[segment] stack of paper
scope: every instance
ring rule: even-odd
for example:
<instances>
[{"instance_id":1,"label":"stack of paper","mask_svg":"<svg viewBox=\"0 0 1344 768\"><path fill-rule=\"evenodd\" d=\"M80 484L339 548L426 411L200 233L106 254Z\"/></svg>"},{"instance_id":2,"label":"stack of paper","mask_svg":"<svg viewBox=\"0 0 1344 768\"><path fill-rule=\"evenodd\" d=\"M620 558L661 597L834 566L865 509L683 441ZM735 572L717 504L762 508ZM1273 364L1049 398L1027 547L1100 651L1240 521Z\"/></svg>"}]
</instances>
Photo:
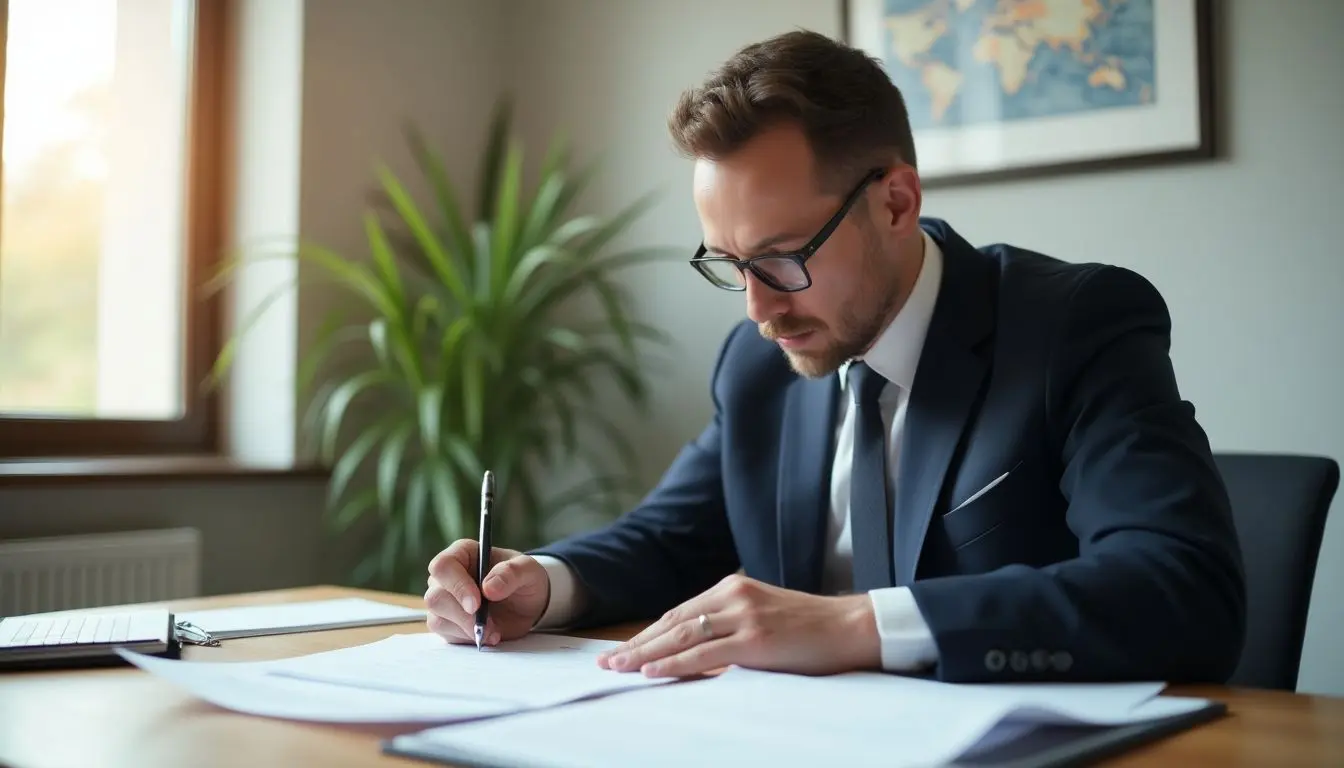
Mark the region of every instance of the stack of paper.
<instances>
[{"instance_id":1,"label":"stack of paper","mask_svg":"<svg viewBox=\"0 0 1344 768\"><path fill-rule=\"evenodd\" d=\"M1159 697L1163 683L1103 684L955 685L874 672L810 677L733 668L708 680L672 681L604 670L596 664L596 653L617 643L539 634L478 651L473 645L451 645L431 633L418 633L326 653L265 662L212 663L165 660L119 650L129 661L219 706L258 715L317 721L419 723L436 726L387 741L386 752L432 761L481 766L675 766L716 764L785 765L927 765L959 760L977 762L1029 748L1037 760L1043 751L1077 749L1079 740L1130 738L1124 725L1153 735L1153 722L1174 730L1220 713L1223 707L1205 700Z\"/></svg>"},{"instance_id":2,"label":"stack of paper","mask_svg":"<svg viewBox=\"0 0 1344 768\"><path fill-rule=\"evenodd\" d=\"M877 674L856 674L816 678L733 669L713 679L685 683L485 721L436 728L394 738L385 747L389 753L435 761L482 766L639 766L738 765L801 766L837 765L928 766L989 754L1047 725L1123 725L1188 714L1209 706L1205 700L1154 698L1162 684L1078 686L957 686Z\"/></svg>"}]
</instances>

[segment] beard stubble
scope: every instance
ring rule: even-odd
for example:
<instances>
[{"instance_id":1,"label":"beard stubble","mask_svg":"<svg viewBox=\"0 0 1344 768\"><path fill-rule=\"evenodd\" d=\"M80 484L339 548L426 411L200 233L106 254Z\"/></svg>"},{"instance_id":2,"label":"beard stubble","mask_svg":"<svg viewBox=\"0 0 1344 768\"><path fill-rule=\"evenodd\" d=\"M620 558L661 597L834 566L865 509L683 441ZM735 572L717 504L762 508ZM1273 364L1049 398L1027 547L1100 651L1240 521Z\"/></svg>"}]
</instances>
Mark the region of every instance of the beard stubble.
<instances>
[{"instance_id":1,"label":"beard stubble","mask_svg":"<svg viewBox=\"0 0 1344 768\"><path fill-rule=\"evenodd\" d=\"M792 369L805 378L821 378L835 371L847 361L861 355L877 337L891 317L900 291L900 281L896 264L884 258L877 243L866 237L865 250L857 291L844 303L834 329L815 318L786 315L758 326L759 333L765 338L773 340L810 331L832 334L833 341L819 352L811 353L783 350Z\"/></svg>"}]
</instances>

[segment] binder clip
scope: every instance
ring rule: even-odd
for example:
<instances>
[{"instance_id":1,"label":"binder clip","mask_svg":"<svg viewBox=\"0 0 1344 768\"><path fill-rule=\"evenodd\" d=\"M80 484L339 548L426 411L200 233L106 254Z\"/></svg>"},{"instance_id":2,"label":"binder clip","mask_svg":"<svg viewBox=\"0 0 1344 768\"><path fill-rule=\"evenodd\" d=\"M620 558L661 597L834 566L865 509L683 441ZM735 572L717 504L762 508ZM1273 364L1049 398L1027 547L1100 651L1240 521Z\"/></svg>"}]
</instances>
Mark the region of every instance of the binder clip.
<instances>
[{"instance_id":1,"label":"binder clip","mask_svg":"<svg viewBox=\"0 0 1344 768\"><path fill-rule=\"evenodd\" d=\"M221 645L219 641L203 629L186 620L182 620L175 623L175 633L180 642L196 645L213 647Z\"/></svg>"}]
</instances>

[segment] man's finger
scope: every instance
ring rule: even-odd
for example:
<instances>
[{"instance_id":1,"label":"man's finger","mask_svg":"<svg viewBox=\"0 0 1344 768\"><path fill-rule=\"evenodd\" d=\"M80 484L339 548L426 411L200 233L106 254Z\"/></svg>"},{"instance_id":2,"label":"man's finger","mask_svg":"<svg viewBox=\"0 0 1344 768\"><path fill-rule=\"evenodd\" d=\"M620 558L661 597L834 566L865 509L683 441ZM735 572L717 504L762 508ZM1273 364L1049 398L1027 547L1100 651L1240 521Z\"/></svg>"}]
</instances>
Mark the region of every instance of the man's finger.
<instances>
[{"instance_id":1,"label":"man's finger","mask_svg":"<svg viewBox=\"0 0 1344 768\"><path fill-rule=\"evenodd\" d=\"M662 636L669 628L677 623L684 612L684 606L679 606L665 614L659 619L631 638L599 654L597 659L600 667L610 668L610 660L616 656L624 654L640 647L658 637Z\"/></svg>"},{"instance_id":2,"label":"man's finger","mask_svg":"<svg viewBox=\"0 0 1344 768\"><path fill-rule=\"evenodd\" d=\"M474 572L479 544L473 539L459 539L437 554L431 559L428 569L430 575L438 579L442 583L445 575L458 567L469 573Z\"/></svg>"},{"instance_id":3,"label":"man's finger","mask_svg":"<svg viewBox=\"0 0 1344 768\"><path fill-rule=\"evenodd\" d=\"M678 653L643 665L640 672L647 677L683 677L701 674L726 667L732 664L742 664L748 660L744 658L744 645L739 635L734 634L694 645Z\"/></svg>"},{"instance_id":4,"label":"man's finger","mask_svg":"<svg viewBox=\"0 0 1344 768\"><path fill-rule=\"evenodd\" d=\"M437 614L429 614L427 620L427 629L451 643L459 643L474 642L474 638L469 638L458 624Z\"/></svg>"},{"instance_id":5,"label":"man's finger","mask_svg":"<svg viewBox=\"0 0 1344 768\"><path fill-rule=\"evenodd\" d=\"M599 654L598 662L601 667L609 668L610 659L615 655L627 653L661 636L677 625L689 620L698 620L699 614L712 614L721 609L719 591L715 588L701 594L667 612L658 620L629 640Z\"/></svg>"},{"instance_id":6,"label":"man's finger","mask_svg":"<svg viewBox=\"0 0 1344 768\"><path fill-rule=\"evenodd\" d=\"M449 554L461 541L440 553L444 558L437 571L432 573L432 580L454 597L462 608L468 612L474 612L479 602L479 594L472 574L475 566L463 563L462 556L470 561L474 555L474 543L471 545L472 549L464 554Z\"/></svg>"},{"instance_id":7,"label":"man's finger","mask_svg":"<svg viewBox=\"0 0 1344 768\"><path fill-rule=\"evenodd\" d=\"M474 627L474 615L465 610L458 597L433 580L425 595L426 606L431 615L435 615L457 626L467 636L472 636Z\"/></svg>"},{"instance_id":8,"label":"man's finger","mask_svg":"<svg viewBox=\"0 0 1344 768\"><path fill-rule=\"evenodd\" d=\"M482 587L487 598L493 601L502 601L514 593L525 582L525 570L526 564L524 558L515 557L495 565L488 573Z\"/></svg>"},{"instance_id":9,"label":"man's finger","mask_svg":"<svg viewBox=\"0 0 1344 768\"><path fill-rule=\"evenodd\" d=\"M735 626L726 613L707 614L704 622L697 616L679 623L651 640L624 652L616 653L607 659L607 667L616 671L632 671L641 669L645 664L672 656L735 631Z\"/></svg>"}]
</instances>

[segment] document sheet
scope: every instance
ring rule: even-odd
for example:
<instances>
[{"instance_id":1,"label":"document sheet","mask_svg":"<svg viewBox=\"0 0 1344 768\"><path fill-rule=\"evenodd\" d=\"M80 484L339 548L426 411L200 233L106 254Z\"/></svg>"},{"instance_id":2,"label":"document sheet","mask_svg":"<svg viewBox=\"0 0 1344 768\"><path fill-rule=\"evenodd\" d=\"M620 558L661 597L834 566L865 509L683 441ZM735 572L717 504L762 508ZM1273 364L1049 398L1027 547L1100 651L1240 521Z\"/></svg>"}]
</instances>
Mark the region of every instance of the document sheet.
<instances>
[{"instance_id":1,"label":"document sheet","mask_svg":"<svg viewBox=\"0 0 1344 768\"><path fill-rule=\"evenodd\" d=\"M600 668L595 660L599 652L618 643L558 635L533 634L478 651L474 645L451 645L429 632L413 635L400 635L341 653L294 659L273 673L291 678L385 692L433 697L451 696L478 701L490 701L515 709L548 706L606 693L670 682Z\"/></svg>"},{"instance_id":2,"label":"document sheet","mask_svg":"<svg viewBox=\"0 0 1344 768\"><path fill-rule=\"evenodd\" d=\"M451 645L430 632L395 636L360 646L285 659L260 662L208 662L159 659L123 650L117 651L133 664L215 705L250 714L301 720L355 723L447 722L509 713L632 688L656 685L663 681L601 669L596 665L596 653L617 643L539 633L478 652L474 645Z\"/></svg>"},{"instance_id":3,"label":"document sheet","mask_svg":"<svg viewBox=\"0 0 1344 768\"><path fill-rule=\"evenodd\" d=\"M839 765L925 766L944 763L1017 737L1035 724L1064 723L1125 724L1193 711L1207 704L1202 700L1155 698L1162 684L1126 685L958 686L888 675L860 673L827 677L805 677L733 668L719 676L491 720L440 727L392 738L384 747L389 753L436 761L476 765L548 767L734 765L808 766Z\"/></svg>"},{"instance_id":4,"label":"document sheet","mask_svg":"<svg viewBox=\"0 0 1344 768\"><path fill-rule=\"evenodd\" d=\"M508 713L514 709L496 702L398 694L313 682L272 673L285 662L212 662L167 660L124 651L119 652L132 663L206 702L241 713L267 717L320 722L356 724L381 723L441 723L464 719Z\"/></svg>"},{"instance_id":5,"label":"document sheet","mask_svg":"<svg viewBox=\"0 0 1344 768\"><path fill-rule=\"evenodd\" d=\"M203 629L217 639L222 639L409 622L425 621L426 611L362 598L340 598L327 600L180 612L175 617L178 622L187 621Z\"/></svg>"}]
</instances>

